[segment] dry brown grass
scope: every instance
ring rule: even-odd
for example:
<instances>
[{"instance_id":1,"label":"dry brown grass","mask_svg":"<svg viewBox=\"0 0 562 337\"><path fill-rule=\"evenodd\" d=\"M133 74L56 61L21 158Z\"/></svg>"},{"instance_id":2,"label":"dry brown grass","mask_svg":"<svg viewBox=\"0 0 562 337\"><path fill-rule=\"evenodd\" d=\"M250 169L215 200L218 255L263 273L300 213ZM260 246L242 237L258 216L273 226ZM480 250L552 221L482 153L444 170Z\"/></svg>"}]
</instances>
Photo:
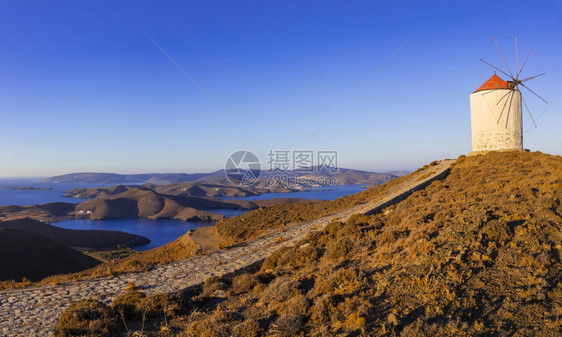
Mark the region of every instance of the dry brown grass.
<instances>
[{"instance_id":1,"label":"dry brown grass","mask_svg":"<svg viewBox=\"0 0 562 337\"><path fill-rule=\"evenodd\" d=\"M562 324L562 270L560 266L562 217L562 158L538 153L491 153L483 156L460 158L446 179L435 183L379 214L370 216L356 215L344 223L332 223L322 232L313 233L295 246L281 249L268 258L257 271L249 271L236 276L211 279L200 291L184 296L192 303L187 311L166 322L177 335L192 336L268 335L285 336L303 335L322 336L334 335L357 336L472 336L513 335L554 336ZM160 335L158 328L153 328L149 334Z\"/></svg>"}]
</instances>

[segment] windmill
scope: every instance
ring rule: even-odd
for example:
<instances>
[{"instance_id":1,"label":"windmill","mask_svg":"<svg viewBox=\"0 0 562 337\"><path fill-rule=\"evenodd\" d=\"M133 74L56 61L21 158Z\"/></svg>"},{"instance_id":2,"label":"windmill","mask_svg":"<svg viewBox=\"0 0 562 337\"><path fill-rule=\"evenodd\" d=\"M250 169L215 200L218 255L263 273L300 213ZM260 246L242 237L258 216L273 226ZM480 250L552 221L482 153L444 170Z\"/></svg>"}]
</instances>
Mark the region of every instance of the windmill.
<instances>
[{"instance_id":1,"label":"windmill","mask_svg":"<svg viewBox=\"0 0 562 337\"><path fill-rule=\"evenodd\" d=\"M522 102L536 128L536 123L521 90L523 88L546 103L549 103L527 86L526 82L544 75L544 73L524 78L521 75L533 51L532 48L523 63L519 68L517 36L515 39L515 75L511 69L495 37L494 42L505 64L507 72L481 58L481 61L510 79L506 81L495 74L470 96L471 112L472 144L472 152L498 150L523 149L522 130Z\"/></svg>"}]
</instances>

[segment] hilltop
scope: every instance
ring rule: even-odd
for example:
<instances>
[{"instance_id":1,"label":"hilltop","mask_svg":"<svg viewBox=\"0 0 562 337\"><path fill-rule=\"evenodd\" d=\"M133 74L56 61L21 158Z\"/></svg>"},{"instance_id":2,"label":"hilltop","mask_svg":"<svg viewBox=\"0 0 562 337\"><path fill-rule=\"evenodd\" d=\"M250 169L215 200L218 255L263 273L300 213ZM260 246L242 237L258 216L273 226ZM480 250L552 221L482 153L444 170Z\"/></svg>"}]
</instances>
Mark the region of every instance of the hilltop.
<instances>
[{"instance_id":1,"label":"hilltop","mask_svg":"<svg viewBox=\"0 0 562 337\"><path fill-rule=\"evenodd\" d=\"M36 220L28 218L0 221L0 281L0 288L21 287L28 284L25 282L17 283L24 278L31 281L38 281L53 275L74 273L95 267L102 262L81 253L85 251L100 251L120 249L124 247L132 247L149 243L150 240L142 236L118 231L104 230L74 230L61 228Z\"/></svg>"},{"instance_id":2,"label":"hilltop","mask_svg":"<svg viewBox=\"0 0 562 337\"><path fill-rule=\"evenodd\" d=\"M239 186L228 183L207 183L188 182L184 183L178 183L158 185L149 184L137 185L117 185L109 187L79 188L72 189L67 191L67 197L81 198L85 199L111 196L131 190L141 189L154 191L161 194L177 196L224 197L233 197L256 196L265 193L275 192L284 193L298 191L295 189L291 189L283 187L259 188L255 186Z\"/></svg>"},{"instance_id":3,"label":"hilltop","mask_svg":"<svg viewBox=\"0 0 562 337\"><path fill-rule=\"evenodd\" d=\"M354 216L346 222L331 222L324 230L311 233L296 245L280 249L258 265L233 275L208 279L204 285L167 299L169 311L165 320L155 315L145 326L145 331L158 336L163 329L188 336L263 335L291 336L295 335L452 336L526 335L554 336L561 326L562 294L560 255L562 248L562 158L536 152L494 152L483 155L459 158L447 177L376 214ZM397 180L331 203L296 204L290 209L279 206L254 211L223 222L217 228L218 236L235 241L243 241L253 236L253 227L265 232L289 224L259 213L269 212L290 218L304 219L331 212L337 208L379 198L390 190ZM143 305L142 294L132 293L115 301L130 306L129 326L133 326ZM59 328L63 329L76 306L63 315Z\"/></svg>"},{"instance_id":4,"label":"hilltop","mask_svg":"<svg viewBox=\"0 0 562 337\"><path fill-rule=\"evenodd\" d=\"M25 218L31 218L46 221L58 221L71 218L75 208L75 204L59 202L55 202L53 203L49 203L37 205L22 206L16 205L0 206L0 219L5 220L9 220Z\"/></svg>"},{"instance_id":5,"label":"hilltop","mask_svg":"<svg viewBox=\"0 0 562 337\"><path fill-rule=\"evenodd\" d=\"M283 186L274 186L260 187L256 185L242 186L234 185L228 182L220 181L219 182L197 183L180 183L155 186L154 189L160 193L172 195L199 196L222 197L235 197L256 196L265 193L280 193L297 192L301 189L291 188Z\"/></svg>"},{"instance_id":6,"label":"hilltop","mask_svg":"<svg viewBox=\"0 0 562 337\"><path fill-rule=\"evenodd\" d=\"M0 257L0 281L25 278L31 281L36 281L48 276L56 274L62 274L75 272L94 267L102 262L74 250L66 246L40 236L34 235L22 230L0 227Z\"/></svg>"},{"instance_id":7,"label":"hilltop","mask_svg":"<svg viewBox=\"0 0 562 337\"><path fill-rule=\"evenodd\" d=\"M118 246L132 247L145 244L151 242L147 238L137 235L118 231L104 230L73 230L60 228L37 220L26 218L7 221L0 221L0 228L10 228L20 230L36 236L43 237L69 247L80 250L101 250L114 249ZM22 250L27 249L23 245Z\"/></svg>"}]
</instances>

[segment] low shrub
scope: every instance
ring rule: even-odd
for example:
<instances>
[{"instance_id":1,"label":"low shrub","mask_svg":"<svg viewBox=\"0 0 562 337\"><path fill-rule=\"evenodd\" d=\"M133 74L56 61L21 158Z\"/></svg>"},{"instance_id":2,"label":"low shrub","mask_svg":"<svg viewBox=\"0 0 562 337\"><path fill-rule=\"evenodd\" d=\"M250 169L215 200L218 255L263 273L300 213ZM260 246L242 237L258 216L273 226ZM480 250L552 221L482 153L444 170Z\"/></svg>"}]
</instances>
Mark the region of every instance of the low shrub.
<instances>
[{"instance_id":1,"label":"low shrub","mask_svg":"<svg viewBox=\"0 0 562 337\"><path fill-rule=\"evenodd\" d=\"M142 292L138 291L129 291L114 299L111 306L118 313L123 315L125 320L138 320L142 319L142 313L139 309L141 302L146 298L146 294Z\"/></svg>"},{"instance_id":2,"label":"low shrub","mask_svg":"<svg viewBox=\"0 0 562 337\"><path fill-rule=\"evenodd\" d=\"M177 314L181 311L182 307L181 299L175 296L168 294L153 294L155 295L150 295L142 299L138 305L138 310L145 313L146 317L164 317L164 318L173 316Z\"/></svg>"},{"instance_id":3,"label":"low shrub","mask_svg":"<svg viewBox=\"0 0 562 337\"><path fill-rule=\"evenodd\" d=\"M116 316L114 311L102 302L94 299L83 299L72 304L63 312L55 329L55 336L103 336L113 332L117 331L118 327Z\"/></svg>"},{"instance_id":4,"label":"low shrub","mask_svg":"<svg viewBox=\"0 0 562 337\"><path fill-rule=\"evenodd\" d=\"M258 283L257 278L252 275L247 273L243 273L243 274L235 276L232 281L232 289L236 292L244 292L252 290Z\"/></svg>"},{"instance_id":5,"label":"low shrub","mask_svg":"<svg viewBox=\"0 0 562 337\"><path fill-rule=\"evenodd\" d=\"M304 330L304 325L303 318L299 316L287 315L282 315L277 318L272 326L272 333L277 336L289 337L296 336L304 335L303 328Z\"/></svg>"},{"instance_id":6,"label":"low shrub","mask_svg":"<svg viewBox=\"0 0 562 337\"><path fill-rule=\"evenodd\" d=\"M203 294L208 295L206 296L211 296L215 294L219 291L225 291L229 289L231 285L229 281L223 277L215 276L216 277L211 277L205 280L203 288Z\"/></svg>"}]
</instances>

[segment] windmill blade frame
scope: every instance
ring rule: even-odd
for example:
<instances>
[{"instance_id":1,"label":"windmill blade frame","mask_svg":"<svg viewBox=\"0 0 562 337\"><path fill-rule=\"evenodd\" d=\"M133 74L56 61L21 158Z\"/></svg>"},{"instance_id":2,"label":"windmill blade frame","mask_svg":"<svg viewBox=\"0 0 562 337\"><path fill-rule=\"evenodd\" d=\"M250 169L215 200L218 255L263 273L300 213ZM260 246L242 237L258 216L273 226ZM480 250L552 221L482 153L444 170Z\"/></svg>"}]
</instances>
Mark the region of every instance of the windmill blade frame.
<instances>
[{"instance_id":1,"label":"windmill blade frame","mask_svg":"<svg viewBox=\"0 0 562 337\"><path fill-rule=\"evenodd\" d=\"M510 75L506 73L502 70L497 67L494 66L488 62L482 59L479 60L486 64L490 66L498 71L499 71L507 76L511 76Z\"/></svg>"},{"instance_id":2,"label":"windmill blade frame","mask_svg":"<svg viewBox=\"0 0 562 337\"><path fill-rule=\"evenodd\" d=\"M521 97L521 98L528 113L535 127L536 129L537 127L536 123L526 102L522 94Z\"/></svg>"},{"instance_id":3,"label":"windmill blade frame","mask_svg":"<svg viewBox=\"0 0 562 337\"><path fill-rule=\"evenodd\" d=\"M501 55L508 70L510 74L509 76L513 79L514 79L513 75L508 64L506 59L495 37L494 36L494 41Z\"/></svg>"},{"instance_id":4,"label":"windmill blade frame","mask_svg":"<svg viewBox=\"0 0 562 337\"><path fill-rule=\"evenodd\" d=\"M516 77L517 81L519 78L519 74L520 74L519 70L518 61L518 49L517 36L515 36L515 50L516 68Z\"/></svg>"},{"instance_id":5,"label":"windmill blade frame","mask_svg":"<svg viewBox=\"0 0 562 337\"><path fill-rule=\"evenodd\" d=\"M505 112L507 114L505 126L507 129L513 102L514 95L516 90L519 94L520 100L525 107L536 129L536 123L528 105L520 88L522 86L545 103L548 104L548 102L535 92L523 83L547 74L543 73L525 78L521 80L519 78L535 49L531 49L520 68L519 67L519 62L518 53L519 49L517 36L514 37L515 45L515 77L501 48L497 39L493 36L493 40L500 54L509 74L500 68L481 58L479 60L504 75L510 78L512 81L508 80L508 87L509 91L505 94L496 102L496 106L500 105L505 98L498 120L497 118L497 123L498 125Z\"/></svg>"},{"instance_id":6,"label":"windmill blade frame","mask_svg":"<svg viewBox=\"0 0 562 337\"><path fill-rule=\"evenodd\" d=\"M520 80L521 83L524 82L528 81L535 78L545 75L547 73L541 73L541 74L526 78L522 80Z\"/></svg>"},{"instance_id":7,"label":"windmill blade frame","mask_svg":"<svg viewBox=\"0 0 562 337\"><path fill-rule=\"evenodd\" d=\"M499 120L500 121L502 116L505 111L505 110L508 100L506 100L501 110L500 115L498 118L498 119L496 123L499 124ZM513 93L513 91L509 91L505 96L504 94L504 97L508 95Z\"/></svg>"},{"instance_id":8,"label":"windmill blade frame","mask_svg":"<svg viewBox=\"0 0 562 337\"><path fill-rule=\"evenodd\" d=\"M498 100L499 101L495 104L497 105L507 96L511 93L511 91L507 91L509 92L507 93Z\"/></svg>"},{"instance_id":9,"label":"windmill blade frame","mask_svg":"<svg viewBox=\"0 0 562 337\"><path fill-rule=\"evenodd\" d=\"M521 73L523 69L531 55L533 51L533 49L531 49L521 68L519 72L519 74Z\"/></svg>"},{"instance_id":10,"label":"windmill blade frame","mask_svg":"<svg viewBox=\"0 0 562 337\"><path fill-rule=\"evenodd\" d=\"M522 86L528 90L536 96L547 104L548 104L548 101L547 101L537 94L532 90L522 83L520 83L521 85Z\"/></svg>"},{"instance_id":11,"label":"windmill blade frame","mask_svg":"<svg viewBox=\"0 0 562 337\"><path fill-rule=\"evenodd\" d=\"M507 113L505 126L507 129L510 113L511 109L514 96L515 96L515 90L513 90L512 93L510 100L508 111Z\"/></svg>"}]
</instances>

